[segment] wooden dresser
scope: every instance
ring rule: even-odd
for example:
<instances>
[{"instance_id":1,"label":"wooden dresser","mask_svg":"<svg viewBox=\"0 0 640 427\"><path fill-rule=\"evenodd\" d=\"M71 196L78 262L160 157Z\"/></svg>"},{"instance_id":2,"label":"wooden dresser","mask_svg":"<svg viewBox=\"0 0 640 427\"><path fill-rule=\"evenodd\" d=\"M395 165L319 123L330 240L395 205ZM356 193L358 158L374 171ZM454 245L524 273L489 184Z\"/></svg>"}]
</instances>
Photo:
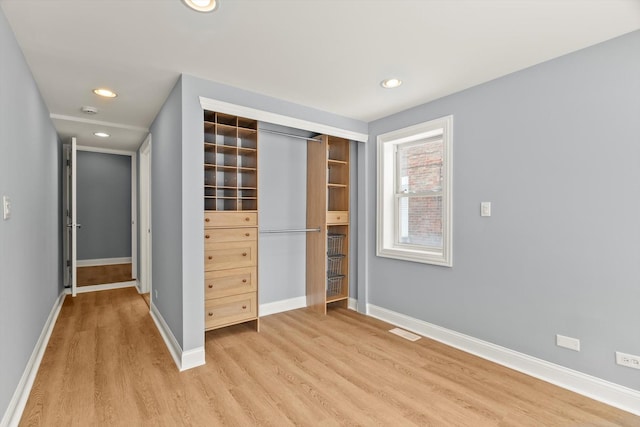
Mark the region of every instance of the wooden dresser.
<instances>
[{"instance_id":1,"label":"wooden dresser","mask_svg":"<svg viewBox=\"0 0 640 427\"><path fill-rule=\"evenodd\" d=\"M231 212L205 212L205 226L204 230L205 256L205 331L247 321L258 320L257 302L257 237L258 233L257 222L257 213Z\"/></svg>"}]
</instances>

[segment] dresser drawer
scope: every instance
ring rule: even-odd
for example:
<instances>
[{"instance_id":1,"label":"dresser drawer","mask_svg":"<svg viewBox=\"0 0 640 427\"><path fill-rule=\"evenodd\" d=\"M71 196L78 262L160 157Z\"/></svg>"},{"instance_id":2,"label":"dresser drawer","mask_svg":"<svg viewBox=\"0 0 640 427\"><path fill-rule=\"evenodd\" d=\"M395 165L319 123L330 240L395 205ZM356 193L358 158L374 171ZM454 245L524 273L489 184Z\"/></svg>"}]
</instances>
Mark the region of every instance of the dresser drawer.
<instances>
[{"instance_id":1,"label":"dresser drawer","mask_svg":"<svg viewBox=\"0 0 640 427\"><path fill-rule=\"evenodd\" d=\"M205 212L204 217L204 228L228 227L251 226L255 227L257 224L257 212Z\"/></svg>"},{"instance_id":2,"label":"dresser drawer","mask_svg":"<svg viewBox=\"0 0 640 427\"><path fill-rule=\"evenodd\" d=\"M257 271L256 267L241 268L215 271L209 271L205 272L205 299L209 299L218 298L250 292L255 292L257 289Z\"/></svg>"},{"instance_id":3,"label":"dresser drawer","mask_svg":"<svg viewBox=\"0 0 640 427\"><path fill-rule=\"evenodd\" d=\"M328 211L326 215L326 224L349 224L349 211Z\"/></svg>"},{"instance_id":4,"label":"dresser drawer","mask_svg":"<svg viewBox=\"0 0 640 427\"><path fill-rule=\"evenodd\" d=\"M205 229L204 233L205 249L209 243L212 243L239 241L257 241L257 228L251 227L246 228L238 228L216 229Z\"/></svg>"},{"instance_id":5,"label":"dresser drawer","mask_svg":"<svg viewBox=\"0 0 640 427\"><path fill-rule=\"evenodd\" d=\"M248 242L236 242L212 243L205 246L205 271L229 269L234 268L257 266L257 241L250 241Z\"/></svg>"},{"instance_id":6,"label":"dresser drawer","mask_svg":"<svg viewBox=\"0 0 640 427\"><path fill-rule=\"evenodd\" d=\"M205 329L213 329L218 327L225 326L250 320L257 318L257 301L256 292L249 293L214 299L205 301Z\"/></svg>"}]
</instances>

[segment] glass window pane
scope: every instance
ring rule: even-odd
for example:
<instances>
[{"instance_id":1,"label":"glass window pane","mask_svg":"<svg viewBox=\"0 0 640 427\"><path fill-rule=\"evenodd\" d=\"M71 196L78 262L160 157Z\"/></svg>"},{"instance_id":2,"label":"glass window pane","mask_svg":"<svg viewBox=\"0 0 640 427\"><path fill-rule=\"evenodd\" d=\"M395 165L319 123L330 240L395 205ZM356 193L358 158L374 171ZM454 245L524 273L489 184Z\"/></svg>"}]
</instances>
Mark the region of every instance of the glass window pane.
<instances>
[{"instance_id":1,"label":"glass window pane","mask_svg":"<svg viewBox=\"0 0 640 427\"><path fill-rule=\"evenodd\" d=\"M400 196L398 202L398 236L400 244L407 244L441 249L443 247L442 200L442 196Z\"/></svg>"},{"instance_id":2,"label":"glass window pane","mask_svg":"<svg viewBox=\"0 0 640 427\"><path fill-rule=\"evenodd\" d=\"M428 192L429 193L436 193L442 191L443 167L443 153L444 145L442 139L435 139L422 142L400 145L397 152L397 174L396 191L399 193L407 193L411 194Z\"/></svg>"}]
</instances>

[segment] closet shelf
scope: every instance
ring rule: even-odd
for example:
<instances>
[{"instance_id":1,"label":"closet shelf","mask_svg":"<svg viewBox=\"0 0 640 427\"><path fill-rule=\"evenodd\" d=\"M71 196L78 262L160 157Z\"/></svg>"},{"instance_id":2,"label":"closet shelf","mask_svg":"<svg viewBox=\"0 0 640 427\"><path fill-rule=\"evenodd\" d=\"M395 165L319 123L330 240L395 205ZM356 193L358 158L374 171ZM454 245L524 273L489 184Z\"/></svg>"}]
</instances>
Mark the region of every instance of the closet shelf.
<instances>
[{"instance_id":1,"label":"closet shelf","mask_svg":"<svg viewBox=\"0 0 640 427\"><path fill-rule=\"evenodd\" d=\"M334 303L335 302L348 300L349 297L347 296L337 295L335 296L327 297L326 300L326 304Z\"/></svg>"},{"instance_id":2,"label":"closet shelf","mask_svg":"<svg viewBox=\"0 0 640 427\"><path fill-rule=\"evenodd\" d=\"M257 149L255 148L246 147L238 146L238 151L240 152L253 153L257 153Z\"/></svg>"},{"instance_id":3,"label":"closet shelf","mask_svg":"<svg viewBox=\"0 0 640 427\"><path fill-rule=\"evenodd\" d=\"M216 151L219 153L235 154L237 151L238 146L228 145L216 145Z\"/></svg>"},{"instance_id":4,"label":"closet shelf","mask_svg":"<svg viewBox=\"0 0 640 427\"><path fill-rule=\"evenodd\" d=\"M256 133L257 133L257 130L252 128L238 126L238 132L244 132L249 134Z\"/></svg>"},{"instance_id":5,"label":"closet shelf","mask_svg":"<svg viewBox=\"0 0 640 427\"><path fill-rule=\"evenodd\" d=\"M348 307L349 287L349 260L351 256L349 252L350 164L350 142L346 139L322 134L320 143L310 141L307 145L307 228L318 227L322 230L318 235L307 236L307 275L306 286L307 306L322 314L326 314L329 306Z\"/></svg>"},{"instance_id":6,"label":"closet shelf","mask_svg":"<svg viewBox=\"0 0 640 427\"><path fill-rule=\"evenodd\" d=\"M205 211L256 211L258 206L257 200L258 164L258 121L253 119L239 117L234 115L204 110L204 159L205 181Z\"/></svg>"}]
</instances>

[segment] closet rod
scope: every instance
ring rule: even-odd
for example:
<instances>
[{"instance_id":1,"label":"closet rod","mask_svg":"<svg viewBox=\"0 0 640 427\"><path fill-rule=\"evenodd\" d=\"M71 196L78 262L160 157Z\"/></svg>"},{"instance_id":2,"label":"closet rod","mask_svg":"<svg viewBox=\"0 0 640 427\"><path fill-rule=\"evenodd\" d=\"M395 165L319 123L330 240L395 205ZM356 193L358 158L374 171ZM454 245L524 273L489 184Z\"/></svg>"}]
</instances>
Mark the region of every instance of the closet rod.
<instances>
[{"instance_id":1,"label":"closet rod","mask_svg":"<svg viewBox=\"0 0 640 427\"><path fill-rule=\"evenodd\" d=\"M304 232L320 232L321 230L319 226L318 228L304 229L290 229L270 230L260 230L260 233L283 233Z\"/></svg>"},{"instance_id":2,"label":"closet rod","mask_svg":"<svg viewBox=\"0 0 640 427\"><path fill-rule=\"evenodd\" d=\"M263 128L259 129L259 132L264 132L281 135L299 139L321 142L321 139L318 139L314 137L305 137L297 135L266 129L261 129Z\"/></svg>"}]
</instances>

